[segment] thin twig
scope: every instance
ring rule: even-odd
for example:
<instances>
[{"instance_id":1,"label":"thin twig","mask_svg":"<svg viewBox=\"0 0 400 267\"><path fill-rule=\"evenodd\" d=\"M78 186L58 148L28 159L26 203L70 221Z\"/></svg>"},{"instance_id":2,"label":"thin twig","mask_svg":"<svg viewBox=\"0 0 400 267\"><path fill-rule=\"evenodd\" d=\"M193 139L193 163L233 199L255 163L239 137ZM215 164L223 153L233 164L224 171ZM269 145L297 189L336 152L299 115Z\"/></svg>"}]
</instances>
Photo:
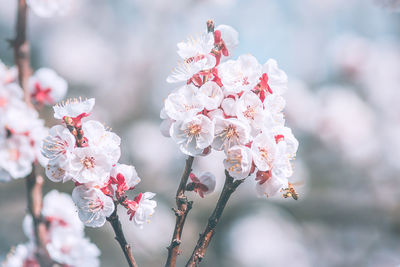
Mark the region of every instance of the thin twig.
<instances>
[{"instance_id":1,"label":"thin twig","mask_svg":"<svg viewBox=\"0 0 400 267\"><path fill-rule=\"evenodd\" d=\"M204 257L208 246L215 232L218 223L222 215L224 209L231 195L236 189L245 179L235 181L229 174L226 170L225 172L226 178L224 186L219 199L215 208L212 214L209 219L205 230L200 236L196 246L193 252L191 257L186 265L187 267L191 267L198 266L201 261Z\"/></svg>"},{"instance_id":2,"label":"thin twig","mask_svg":"<svg viewBox=\"0 0 400 267\"><path fill-rule=\"evenodd\" d=\"M176 217L176 222L174 232L169 247L167 247L168 251L168 256L167 261L165 265L167 267L174 267L176 263L177 257L179 254L179 249L181 242L181 238L184 225L188 213L192 207L193 202L188 200L185 194L185 188L190 174L192 170L192 166L194 158L195 157L189 156L186 162L185 168L183 173L181 179L176 195L176 201L177 209L173 209L175 213Z\"/></svg>"},{"instance_id":3,"label":"thin twig","mask_svg":"<svg viewBox=\"0 0 400 267\"><path fill-rule=\"evenodd\" d=\"M118 202L115 202L115 209L114 211L107 219L110 223L111 224L115 234L115 238L118 242L119 243L121 248L130 267L137 267L136 261L135 260L130 246L127 242L125 236L123 232L121 223L118 216L117 211Z\"/></svg>"}]
</instances>

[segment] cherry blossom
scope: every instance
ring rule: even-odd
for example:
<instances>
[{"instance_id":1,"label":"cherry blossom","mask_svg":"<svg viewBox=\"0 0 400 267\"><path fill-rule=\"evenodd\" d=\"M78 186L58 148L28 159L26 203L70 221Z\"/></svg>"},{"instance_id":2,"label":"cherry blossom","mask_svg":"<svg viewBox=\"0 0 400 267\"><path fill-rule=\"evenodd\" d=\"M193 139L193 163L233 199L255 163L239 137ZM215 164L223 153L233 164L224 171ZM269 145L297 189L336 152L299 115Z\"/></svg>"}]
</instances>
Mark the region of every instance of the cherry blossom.
<instances>
[{"instance_id":1,"label":"cherry blossom","mask_svg":"<svg viewBox=\"0 0 400 267\"><path fill-rule=\"evenodd\" d=\"M19 244L13 249L11 251L7 256L5 260L2 264L3 267L19 267L23 266L36 267L40 267L40 266L37 260L35 259L34 254L34 247L32 243L28 243L24 244Z\"/></svg>"},{"instance_id":2,"label":"cherry blossom","mask_svg":"<svg viewBox=\"0 0 400 267\"><path fill-rule=\"evenodd\" d=\"M144 223L146 223L150 222L150 219L154 213L157 205L156 201L151 199L155 196L155 194L150 192L146 192L144 193L139 195L137 199L135 199L138 205L133 217L135 224L141 228L142 228Z\"/></svg>"},{"instance_id":3,"label":"cherry blossom","mask_svg":"<svg viewBox=\"0 0 400 267\"><path fill-rule=\"evenodd\" d=\"M220 105L224 97L222 89L220 88L218 84L212 81L209 81L201 86L199 89L199 93L197 95L198 99L199 98L205 109L209 110L213 110L217 109Z\"/></svg>"},{"instance_id":4,"label":"cherry blossom","mask_svg":"<svg viewBox=\"0 0 400 267\"><path fill-rule=\"evenodd\" d=\"M288 88L288 78L285 72L280 69L279 68L276 60L272 59L269 59L262 67L262 71L263 75L260 79L264 80L262 82L266 83L265 87L269 87L270 89L268 90L270 94L276 93L274 94L282 95Z\"/></svg>"},{"instance_id":5,"label":"cherry blossom","mask_svg":"<svg viewBox=\"0 0 400 267\"><path fill-rule=\"evenodd\" d=\"M189 39L185 42L181 42L177 44L178 49L177 53L182 59L186 61L195 60L196 57L201 57L204 55L208 54L214 46L214 39L212 34L208 33L206 34L201 34L200 36L188 38Z\"/></svg>"},{"instance_id":6,"label":"cherry blossom","mask_svg":"<svg viewBox=\"0 0 400 267\"><path fill-rule=\"evenodd\" d=\"M215 46L223 46L222 50L221 48L223 58L227 58L231 56L233 51L238 45L239 42L238 39L239 34L238 33L235 29L228 25L219 25L215 28L215 32L217 36L218 37L214 38L214 42Z\"/></svg>"},{"instance_id":7,"label":"cherry blossom","mask_svg":"<svg viewBox=\"0 0 400 267\"><path fill-rule=\"evenodd\" d=\"M196 74L203 70L207 70L210 69L215 66L216 62L215 56L211 55L205 55L202 57L196 57L196 59L189 61L185 61L181 63L177 66L171 75L167 77L167 82L172 83L181 82L190 79Z\"/></svg>"},{"instance_id":8,"label":"cherry blossom","mask_svg":"<svg viewBox=\"0 0 400 267\"><path fill-rule=\"evenodd\" d=\"M18 86L19 87L15 82L17 78L18 71L16 67L12 67L10 68L7 66L0 60L0 84L2 85L6 85L12 83ZM21 93L21 98L22 96L22 91Z\"/></svg>"},{"instance_id":9,"label":"cherry blossom","mask_svg":"<svg viewBox=\"0 0 400 267\"><path fill-rule=\"evenodd\" d=\"M104 125L97 121L92 120L83 123L82 128L84 135L87 140L89 147L95 147L101 150L110 160L114 164L119 160L121 153L120 145L121 141L120 137L114 133L105 129Z\"/></svg>"},{"instance_id":10,"label":"cherry blossom","mask_svg":"<svg viewBox=\"0 0 400 267\"><path fill-rule=\"evenodd\" d=\"M261 65L258 63L256 58L251 55L244 55L239 57L237 61L230 60L220 65L218 72L221 78L221 82L223 83L226 93L231 94L235 93L246 92L254 88L257 84L259 78L261 74Z\"/></svg>"},{"instance_id":11,"label":"cherry blossom","mask_svg":"<svg viewBox=\"0 0 400 267\"><path fill-rule=\"evenodd\" d=\"M122 195L125 191L134 189L134 188L141 180L138 175L136 171L134 166L127 165L123 164L116 164L111 171L110 175L111 177L112 183L117 185L116 188L117 193L121 195L121 193Z\"/></svg>"},{"instance_id":12,"label":"cherry blossom","mask_svg":"<svg viewBox=\"0 0 400 267\"><path fill-rule=\"evenodd\" d=\"M251 151L248 147L244 146L237 145L230 148L227 152L227 157L224 161L225 168L233 178L237 179L241 179L246 178L250 174L252 167L252 155Z\"/></svg>"},{"instance_id":13,"label":"cherry blossom","mask_svg":"<svg viewBox=\"0 0 400 267\"><path fill-rule=\"evenodd\" d=\"M84 228L77 215L76 207L70 195L65 193L62 193L56 190L52 190L45 195L43 199L42 215L52 221L52 226L64 226L68 225L68 229L69 228L77 233L81 233ZM61 210L60 207L64 207Z\"/></svg>"},{"instance_id":14,"label":"cherry blossom","mask_svg":"<svg viewBox=\"0 0 400 267\"><path fill-rule=\"evenodd\" d=\"M189 191L194 191L194 192L199 194L200 197L204 198L204 196L213 192L214 192L216 184L216 179L214 175L209 172L205 172L197 176L193 173L190 174L189 177L191 181L186 186L186 190Z\"/></svg>"},{"instance_id":15,"label":"cherry blossom","mask_svg":"<svg viewBox=\"0 0 400 267\"><path fill-rule=\"evenodd\" d=\"M90 147L81 147L74 149L74 156L70 163L71 167L69 171L70 174L74 180L80 183L84 183L93 182L97 184L104 184L108 178L112 167L113 163L107 155L105 155L103 151L99 149Z\"/></svg>"},{"instance_id":16,"label":"cherry blossom","mask_svg":"<svg viewBox=\"0 0 400 267\"><path fill-rule=\"evenodd\" d=\"M69 194L59 192L54 189L44 196L42 214L47 226L45 232L46 247L51 259L63 266L79 267L80 266L93 266L95 267L100 265L98 258L100 254L99 248L84 237L83 224L77 214L75 205ZM29 240L27 243L18 245L14 251L8 256L3 264L4 266L13 267L28 266L39 267L40 265L36 257L36 249L33 222L31 215L26 215L23 224L23 230Z\"/></svg>"},{"instance_id":17,"label":"cherry blossom","mask_svg":"<svg viewBox=\"0 0 400 267\"><path fill-rule=\"evenodd\" d=\"M52 127L49 131L49 135L44 139L43 143L42 154L50 160L57 161L60 157L64 157L68 158L72 157L72 152L75 146L75 138L68 129L60 125L57 125Z\"/></svg>"},{"instance_id":18,"label":"cherry blossom","mask_svg":"<svg viewBox=\"0 0 400 267\"><path fill-rule=\"evenodd\" d=\"M68 85L66 81L57 74L54 70L46 68L42 68L37 70L34 74L29 80L29 87L31 94L32 99L39 104L52 105L60 101L65 97L67 90Z\"/></svg>"},{"instance_id":19,"label":"cherry blossom","mask_svg":"<svg viewBox=\"0 0 400 267\"><path fill-rule=\"evenodd\" d=\"M51 258L57 262L61 262L69 266L99 266L99 262L98 257L100 255L100 251L97 246L90 242L88 239L78 235L68 229L60 227L55 229L51 233L51 241L46 247L48 252Z\"/></svg>"},{"instance_id":20,"label":"cherry blossom","mask_svg":"<svg viewBox=\"0 0 400 267\"><path fill-rule=\"evenodd\" d=\"M178 121L173 124L171 128L171 136L175 141L179 145L182 152L188 155L201 155L204 149L211 145L214 137L214 125L211 120L207 117L203 115L198 115L190 119L183 121Z\"/></svg>"},{"instance_id":21,"label":"cherry blossom","mask_svg":"<svg viewBox=\"0 0 400 267\"><path fill-rule=\"evenodd\" d=\"M204 104L200 100L200 99L195 96L196 92L196 87L192 85L186 85L181 87L173 93L171 93L165 101L165 107L164 111L167 118L174 120L184 120L185 118L189 118L195 115L204 109Z\"/></svg>"},{"instance_id":22,"label":"cherry blossom","mask_svg":"<svg viewBox=\"0 0 400 267\"><path fill-rule=\"evenodd\" d=\"M27 105L22 99L22 89L12 81L6 84L0 84L0 108L2 115L0 119L0 169L5 172L11 177L15 179L25 177L31 172L33 163L37 161L44 166L47 164L47 159L41 155L40 150L42 144L42 140L47 134L48 129L44 125L44 121L40 119L38 113Z\"/></svg>"},{"instance_id":23,"label":"cherry blossom","mask_svg":"<svg viewBox=\"0 0 400 267\"><path fill-rule=\"evenodd\" d=\"M93 98L82 101L81 99L71 99L56 105L53 107L54 111L54 117L57 119L64 119L64 117L77 118L82 117L80 118L85 117L89 115L95 104L95 100L96 99Z\"/></svg>"},{"instance_id":24,"label":"cherry blossom","mask_svg":"<svg viewBox=\"0 0 400 267\"><path fill-rule=\"evenodd\" d=\"M101 190L94 187L87 187L83 185L74 188L72 194L72 198L77 206L78 210L79 217L83 223L87 226L94 227L98 227L103 226L105 222L107 217L111 215L115 208L113 200L104 194Z\"/></svg>"},{"instance_id":25,"label":"cherry blossom","mask_svg":"<svg viewBox=\"0 0 400 267\"><path fill-rule=\"evenodd\" d=\"M237 145L243 145L247 144L250 140L250 131L248 125L235 118L225 119L221 117L215 117L215 135L214 140L212 144L212 147L217 150L223 150L227 151L231 147Z\"/></svg>"},{"instance_id":26,"label":"cherry blossom","mask_svg":"<svg viewBox=\"0 0 400 267\"><path fill-rule=\"evenodd\" d=\"M251 148L252 148L254 162L256 167L261 171L266 171L270 170L274 162L274 158L277 150L275 138L268 133L263 132L256 137L253 141Z\"/></svg>"},{"instance_id":27,"label":"cherry blossom","mask_svg":"<svg viewBox=\"0 0 400 267\"><path fill-rule=\"evenodd\" d=\"M225 116L230 117L236 117L236 99L233 97L228 97L222 100L221 107Z\"/></svg>"},{"instance_id":28,"label":"cherry blossom","mask_svg":"<svg viewBox=\"0 0 400 267\"><path fill-rule=\"evenodd\" d=\"M263 125L264 120L265 122L266 112L264 109L264 105L256 94L252 92L247 92L241 96L237 102L236 109L238 119L242 120L242 121L246 122L254 128L259 130Z\"/></svg>"}]
</instances>

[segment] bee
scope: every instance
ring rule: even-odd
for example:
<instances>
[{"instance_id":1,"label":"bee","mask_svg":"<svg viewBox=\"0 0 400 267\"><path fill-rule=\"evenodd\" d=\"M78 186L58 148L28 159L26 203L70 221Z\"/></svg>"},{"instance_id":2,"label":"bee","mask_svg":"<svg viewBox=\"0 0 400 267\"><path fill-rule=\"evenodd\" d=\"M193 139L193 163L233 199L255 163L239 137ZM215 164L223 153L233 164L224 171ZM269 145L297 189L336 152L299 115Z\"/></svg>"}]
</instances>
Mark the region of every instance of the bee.
<instances>
[{"instance_id":1,"label":"bee","mask_svg":"<svg viewBox=\"0 0 400 267\"><path fill-rule=\"evenodd\" d=\"M295 190L292 184L290 183L288 183L288 188L284 189L283 197L286 198L292 197L294 200L298 200L298 194Z\"/></svg>"}]
</instances>

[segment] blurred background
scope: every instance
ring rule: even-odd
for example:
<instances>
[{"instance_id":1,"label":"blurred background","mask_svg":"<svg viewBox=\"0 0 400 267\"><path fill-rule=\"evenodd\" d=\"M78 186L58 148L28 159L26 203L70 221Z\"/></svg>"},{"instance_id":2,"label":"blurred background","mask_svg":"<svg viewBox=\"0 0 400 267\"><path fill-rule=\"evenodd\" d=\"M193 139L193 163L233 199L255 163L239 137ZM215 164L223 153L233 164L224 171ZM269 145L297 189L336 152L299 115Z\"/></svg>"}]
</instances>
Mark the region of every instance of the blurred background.
<instances>
[{"instance_id":1,"label":"blurred background","mask_svg":"<svg viewBox=\"0 0 400 267\"><path fill-rule=\"evenodd\" d=\"M300 143L293 180L300 195L299 201L277 197L269 199L256 198L253 179L248 179L233 196L226 209L202 266L398 266L400 262L400 15L400 0L304 0L300 1L278 0L174 0L121 0L117 1L82 0L76 2L72 12L66 16L46 19L30 14L29 23L33 68L51 67L69 82L69 96L96 97L96 105L93 115L122 137L122 163L134 164L142 180L138 190L157 192L158 206L152 222L140 231L122 212L123 226L140 266L163 266L176 218L170 208L175 205L174 196L186 159L171 139L165 138L159 132L159 113L164 99L175 86L164 81L177 62L176 43L204 31L206 21L213 18L217 24L228 24L238 30L240 42L234 56L251 52L262 64L269 58L275 58L288 75L290 83L286 109L287 126L292 128ZM195 159L194 172L211 171L217 176L217 191L203 199L189 192L188 197L194 200L194 207L189 215L183 235L182 255L177 266L183 266L191 252L213 209L224 181L222 155L214 151L209 157ZM0 184L0 261L11 247L26 240L21 228L26 206L24 179ZM124 266L125 260L108 224L101 228L85 230L90 239L102 250L101 266ZM13 54L6 41L14 36L16 1L0 0L0 59L9 65L13 65ZM43 191L47 192L54 188L71 193L72 183L57 184L47 180ZM54 124L51 109L41 111L49 126Z\"/></svg>"}]
</instances>

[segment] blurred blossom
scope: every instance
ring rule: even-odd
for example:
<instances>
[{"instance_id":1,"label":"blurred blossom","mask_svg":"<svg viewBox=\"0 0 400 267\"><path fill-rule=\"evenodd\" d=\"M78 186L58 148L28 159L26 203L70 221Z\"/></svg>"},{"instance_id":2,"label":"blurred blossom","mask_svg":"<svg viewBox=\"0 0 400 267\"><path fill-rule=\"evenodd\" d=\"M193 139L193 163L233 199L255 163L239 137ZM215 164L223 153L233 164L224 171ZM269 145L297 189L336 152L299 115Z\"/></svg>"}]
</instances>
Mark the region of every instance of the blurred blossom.
<instances>
[{"instance_id":1,"label":"blurred blossom","mask_svg":"<svg viewBox=\"0 0 400 267\"><path fill-rule=\"evenodd\" d=\"M146 172L147 176L159 175L159 174L167 172L173 168L171 164L177 160L179 154L175 146L173 141L162 136L159 131L159 126L156 122L148 121L140 121L134 123L128 130L126 134L129 139L129 145L131 154L137 163L141 165L140 172ZM151 139L151 143L147 141Z\"/></svg>"},{"instance_id":2,"label":"blurred blossom","mask_svg":"<svg viewBox=\"0 0 400 267\"><path fill-rule=\"evenodd\" d=\"M113 76L117 71L117 62L115 53L110 44L94 31L84 26L68 25L46 38L49 38L45 44L43 51L48 59L48 63L56 69L70 81L74 83L83 84L87 86L97 87L104 83L109 84L110 78L113 82ZM63 57L58 56L62 53Z\"/></svg>"},{"instance_id":3,"label":"blurred blossom","mask_svg":"<svg viewBox=\"0 0 400 267\"><path fill-rule=\"evenodd\" d=\"M289 82L289 87L290 89L286 92L285 96L287 104L285 109L289 122L294 124L297 128L302 130L311 132L314 131L317 124L318 108L318 102L316 97L313 93L303 81L294 79Z\"/></svg>"},{"instance_id":4,"label":"blurred blossom","mask_svg":"<svg viewBox=\"0 0 400 267\"><path fill-rule=\"evenodd\" d=\"M364 162L373 160L377 156L376 152L378 148L377 140L375 137L376 119L372 111L365 102L356 95L353 90L344 87L327 87L319 89L318 98L320 107L318 114L318 126L315 134L319 136L327 145L340 149L351 160L355 162Z\"/></svg>"},{"instance_id":5,"label":"blurred blossom","mask_svg":"<svg viewBox=\"0 0 400 267\"><path fill-rule=\"evenodd\" d=\"M398 0L374 0L374 2L378 5L386 8L392 11L400 11L400 1Z\"/></svg>"},{"instance_id":6,"label":"blurred blossom","mask_svg":"<svg viewBox=\"0 0 400 267\"><path fill-rule=\"evenodd\" d=\"M27 2L28 6L32 9L35 14L41 17L51 17L57 15L64 15L69 12L73 4L74 0L55 0L51 1L47 0L27 0Z\"/></svg>"},{"instance_id":7,"label":"blurred blossom","mask_svg":"<svg viewBox=\"0 0 400 267\"><path fill-rule=\"evenodd\" d=\"M44 125L44 120L39 118L39 113L24 101L22 88L17 84L17 74L14 68L7 68L0 60L0 109L1 113L0 122L0 165L1 173L9 173L0 179L2 181L8 180L9 176L15 179L26 177L32 170L32 164L37 161L44 167L47 163L47 159L42 156L40 152L40 148L43 139L47 134L48 129ZM51 94L52 89L46 90Z\"/></svg>"},{"instance_id":8,"label":"blurred blossom","mask_svg":"<svg viewBox=\"0 0 400 267\"><path fill-rule=\"evenodd\" d=\"M75 206L70 195L53 190L43 198L43 219L48 224L45 232L46 247L49 253L50 258L58 263L67 265L72 267L89 266L100 266L98 258L100 254L99 249L85 237L83 229L83 223L78 219ZM36 252L33 222L31 215L26 215L23 224L23 229L25 234L29 240L26 244L21 244L11 251L2 265L8 267L35 266L39 266L38 262L35 255Z\"/></svg>"},{"instance_id":9,"label":"blurred blossom","mask_svg":"<svg viewBox=\"0 0 400 267\"><path fill-rule=\"evenodd\" d=\"M66 96L68 86L66 81L62 77L58 76L54 70L46 68L39 68L29 80L29 89L31 93L31 97L34 101L40 105L53 105L62 100Z\"/></svg>"},{"instance_id":10,"label":"blurred blossom","mask_svg":"<svg viewBox=\"0 0 400 267\"><path fill-rule=\"evenodd\" d=\"M274 209L264 207L262 212L255 212L243 218L236 220L230 228L226 243L229 247L224 247L224 253L231 256L226 259L236 266L252 266L256 267L271 266L286 266L290 265L302 267L311 266L308 256L308 251L305 249L303 241L302 230L288 215Z\"/></svg>"},{"instance_id":11,"label":"blurred blossom","mask_svg":"<svg viewBox=\"0 0 400 267\"><path fill-rule=\"evenodd\" d=\"M331 46L331 54L333 62L336 65L341 69L342 69L345 74L353 76L359 75L361 70L363 69L368 60L368 56L371 50L371 46L367 40L363 37L352 34L344 34L336 39Z\"/></svg>"}]
</instances>

